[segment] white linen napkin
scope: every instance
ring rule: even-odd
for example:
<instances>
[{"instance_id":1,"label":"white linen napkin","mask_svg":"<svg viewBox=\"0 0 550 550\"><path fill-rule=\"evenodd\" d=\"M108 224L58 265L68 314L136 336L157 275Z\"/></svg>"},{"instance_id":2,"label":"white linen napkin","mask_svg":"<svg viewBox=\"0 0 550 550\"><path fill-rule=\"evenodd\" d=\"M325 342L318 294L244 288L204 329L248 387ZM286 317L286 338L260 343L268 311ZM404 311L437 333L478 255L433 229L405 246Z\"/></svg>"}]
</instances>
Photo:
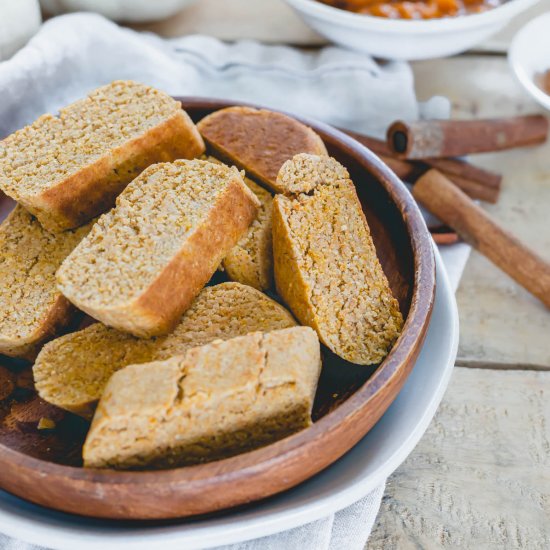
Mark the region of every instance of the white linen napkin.
<instances>
[{"instance_id":1,"label":"white linen napkin","mask_svg":"<svg viewBox=\"0 0 550 550\"><path fill-rule=\"evenodd\" d=\"M89 90L116 79L132 79L158 87L173 95L195 95L253 102L318 119L331 124L377 136L383 135L388 124L398 118L413 119L422 116L448 117L449 103L440 99L421 106L416 100L410 67L405 63L393 62L382 65L365 55L331 46L311 53L280 46L267 46L251 41L244 41L229 45L205 36L192 36L167 40L121 28L99 16L91 14L74 14L55 18L45 23L37 35L11 59L0 64L0 88L3 92L0 104L0 135L6 135L32 121L42 113L52 112L86 94ZM244 543L223 547L227 550L274 550L284 549L319 550L362 550L372 528L384 490L381 486L350 507L324 519L285 532ZM443 258L455 290L470 250L465 244L442 249ZM14 550L37 548L0 534L0 548Z\"/></svg>"}]
</instances>

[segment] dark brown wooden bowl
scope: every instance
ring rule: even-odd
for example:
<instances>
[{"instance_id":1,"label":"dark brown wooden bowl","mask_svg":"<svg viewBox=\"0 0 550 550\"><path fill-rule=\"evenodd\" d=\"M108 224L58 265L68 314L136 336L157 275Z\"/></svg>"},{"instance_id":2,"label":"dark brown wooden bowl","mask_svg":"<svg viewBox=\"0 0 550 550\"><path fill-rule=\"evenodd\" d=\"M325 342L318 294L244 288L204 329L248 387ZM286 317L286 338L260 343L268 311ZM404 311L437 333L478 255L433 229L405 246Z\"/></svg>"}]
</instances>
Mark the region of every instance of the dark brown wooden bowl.
<instances>
[{"instance_id":1,"label":"dark brown wooden bowl","mask_svg":"<svg viewBox=\"0 0 550 550\"><path fill-rule=\"evenodd\" d=\"M59 411L48 411L48 415L60 414L57 429L49 432L36 431L36 422L22 422L14 416L14 407L40 406L31 388L21 387L8 400L0 401L0 487L15 495L50 508L92 517L122 519L157 519L178 518L217 511L265 498L295 486L327 467L350 449L372 428L396 397L414 365L425 337L432 308L435 288L435 270L431 239L418 208L403 184L378 157L357 142L331 127L308 120L302 120L321 135L330 153L349 169L361 200L381 262L406 319L403 332L388 356L378 367L362 367L345 363L325 350L324 365L314 407L314 424L309 428L268 446L228 459L196 466L161 471L131 472L83 469L79 452L88 426L80 419ZM182 97L183 106L195 121L218 109L236 103ZM2 363L14 372L21 371L28 376L29 366L19 365L6 359ZM5 197L0 206L3 217L11 205Z\"/></svg>"}]
</instances>

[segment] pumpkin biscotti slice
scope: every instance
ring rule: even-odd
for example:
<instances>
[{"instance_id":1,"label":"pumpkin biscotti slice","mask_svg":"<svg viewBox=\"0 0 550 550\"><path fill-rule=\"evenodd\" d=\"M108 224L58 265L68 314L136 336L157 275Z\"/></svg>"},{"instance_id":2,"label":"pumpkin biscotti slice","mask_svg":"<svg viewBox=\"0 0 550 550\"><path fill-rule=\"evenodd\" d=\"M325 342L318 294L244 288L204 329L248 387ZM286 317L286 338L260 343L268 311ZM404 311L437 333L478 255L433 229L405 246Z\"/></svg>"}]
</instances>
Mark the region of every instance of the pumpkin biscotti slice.
<instances>
[{"instance_id":1,"label":"pumpkin biscotti slice","mask_svg":"<svg viewBox=\"0 0 550 550\"><path fill-rule=\"evenodd\" d=\"M218 110L204 118L196 125L214 155L245 170L248 175L276 193L286 191L277 180L277 175L283 163L299 153L308 153L318 155L328 155L327 150L320 136L307 126L284 114L264 109L237 106Z\"/></svg>"},{"instance_id":2,"label":"pumpkin biscotti slice","mask_svg":"<svg viewBox=\"0 0 550 550\"><path fill-rule=\"evenodd\" d=\"M156 89L130 81L116 81L91 92L87 97L62 109L57 117L46 113L30 125L16 132L0 142L0 189L17 201L38 218L44 227L55 232L77 227L112 207L116 197L140 172L153 163L199 156L204 150L204 143L196 127L177 101Z\"/></svg>"},{"instance_id":3,"label":"pumpkin biscotti slice","mask_svg":"<svg viewBox=\"0 0 550 550\"><path fill-rule=\"evenodd\" d=\"M319 341L314 331L308 327L296 327L265 334L258 332L226 341L218 341L191 349L185 355L158 362L128 366L113 375L98 406L83 449L84 464L88 467L138 468L180 466L221 459L268 444L309 426L311 422L311 411L321 367Z\"/></svg>"},{"instance_id":4,"label":"pumpkin biscotti slice","mask_svg":"<svg viewBox=\"0 0 550 550\"><path fill-rule=\"evenodd\" d=\"M229 278L234 281L249 285L259 290L267 290L273 286L273 261L272 238L272 220L273 198L270 193L246 177L245 182L259 200L260 206L257 216L250 226L247 232L223 259L222 265Z\"/></svg>"},{"instance_id":5,"label":"pumpkin biscotti slice","mask_svg":"<svg viewBox=\"0 0 550 550\"><path fill-rule=\"evenodd\" d=\"M379 262L371 235L353 184L344 168L334 159L299 154L284 165L279 175L295 193L289 196L279 195L274 199L273 226L275 279L278 292L300 322L315 329L323 343L339 356L353 363L365 365L379 363L387 354L400 333L403 322L398 303L393 296L386 277Z\"/></svg>"},{"instance_id":6,"label":"pumpkin biscotti slice","mask_svg":"<svg viewBox=\"0 0 550 550\"><path fill-rule=\"evenodd\" d=\"M66 335L46 344L38 356L33 368L36 390L45 401L85 417L90 417L109 379L113 373L129 364L161 360L183 353L189 348L205 344L217 339L227 339L257 331L265 332L295 326L297 322L286 309L262 293L248 286L233 282L205 287L186 312L174 331L170 335L148 339L139 339L98 323L78 332Z\"/></svg>"},{"instance_id":7,"label":"pumpkin biscotti slice","mask_svg":"<svg viewBox=\"0 0 550 550\"><path fill-rule=\"evenodd\" d=\"M258 185L248 177L244 177L244 181L256 196L261 204L256 218L240 241L231 249L222 262L222 267L231 280L242 283L263 291L272 287L273 283L272 220L272 207L273 199L271 193ZM205 160L212 162L221 163L218 159L210 156L205 156Z\"/></svg>"},{"instance_id":8,"label":"pumpkin biscotti slice","mask_svg":"<svg viewBox=\"0 0 550 550\"><path fill-rule=\"evenodd\" d=\"M22 207L17 205L0 227L0 353L10 356L32 359L44 341L55 336L74 317L75 309L56 287L55 273L61 263L91 228L91 223L76 230L56 235L47 232L35 218Z\"/></svg>"},{"instance_id":9,"label":"pumpkin biscotti slice","mask_svg":"<svg viewBox=\"0 0 550 550\"><path fill-rule=\"evenodd\" d=\"M115 209L100 217L90 233L63 263L57 274L59 290L77 307L107 325L140 337L147 337L169 333L215 271L223 258L242 236L256 217L259 201L246 185L237 169L201 160L181 160L150 166L127 187L117 199Z\"/></svg>"}]
</instances>

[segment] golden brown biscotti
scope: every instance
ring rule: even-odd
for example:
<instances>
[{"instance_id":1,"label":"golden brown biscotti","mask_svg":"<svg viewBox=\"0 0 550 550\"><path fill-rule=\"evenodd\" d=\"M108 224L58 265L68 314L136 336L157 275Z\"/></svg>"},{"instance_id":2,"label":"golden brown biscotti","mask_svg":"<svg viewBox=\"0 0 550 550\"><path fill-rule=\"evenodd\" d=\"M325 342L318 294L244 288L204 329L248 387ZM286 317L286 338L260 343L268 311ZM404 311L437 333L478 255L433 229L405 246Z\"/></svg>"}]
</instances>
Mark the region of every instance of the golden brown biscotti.
<instances>
[{"instance_id":1,"label":"golden brown biscotti","mask_svg":"<svg viewBox=\"0 0 550 550\"><path fill-rule=\"evenodd\" d=\"M107 325L140 337L148 337L172 331L181 316L216 270L223 258L245 233L257 214L259 201L244 183L238 169L200 160L179 160L150 166L120 194L114 209L100 217L90 233L65 260L57 273L58 287L65 296L80 309Z\"/></svg>"},{"instance_id":2,"label":"golden brown biscotti","mask_svg":"<svg viewBox=\"0 0 550 550\"><path fill-rule=\"evenodd\" d=\"M272 221L272 212L273 198L269 192L245 176L244 181L260 201L260 207L256 218L240 241L231 249L222 262L223 269L231 280L242 283L263 291L271 288L273 284ZM205 155L205 160L217 163L222 163L218 159Z\"/></svg>"},{"instance_id":3,"label":"golden brown biscotti","mask_svg":"<svg viewBox=\"0 0 550 550\"><path fill-rule=\"evenodd\" d=\"M306 190L291 196L277 195L274 200L273 225L275 280L278 292L300 322L315 329L321 341L335 353L348 361L358 364L375 364L383 360L400 334L403 322L398 303L394 297L376 254L370 231L352 181L346 177L343 167L338 167L334 159L298 155L282 168L281 175L292 174L292 188Z\"/></svg>"},{"instance_id":4,"label":"golden brown biscotti","mask_svg":"<svg viewBox=\"0 0 550 550\"><path fill-rule=\"evenodd\" d=\"M181 104L162 92L150 87L130 81L117 81L92 91L87 97L61 109L58 117L46 113L30 125L16 132L0 142L0 189L24 206L50 231L57 232L79 226L112 207L116 197L140 172L153 163L199 156L204 150L204 142L190 118L181 108Z\"/></svg>"},{"instance_id":5,"label":"golden brown biscotti","mask_svg":"<svg viewBox=\"0 0 550 550\"><path fill-rule=\"evenodd\" d=\"M327 155L327 150L320 136L308 127L287 115L269 110L235 106L219 110L204 118L196 125L214 155L245 170L248 175L274 192L285 192L277 181L277 175L284 162L299 153L309 153L317 155Z\"/></svg>"},{"instance_id":6,"label":"golden brown biscotti","mask_svg":"<svg viewBox=\"0 0 550 550\"><path fill-rule=\"evenodd\" d=\"M215 341L204 346L190 349L185 355L158 362L128 366L113 375L98 406L83 449L84 464L88 467L136 468L180 466L221 459L271 443L310 425L312 406L321 367L319 341L314 331L308 327L295 327L266 334L257 332L225 341Z\"/></svg>"},{"instance_id":7,"label":"golden brown biscotti","mask_svg":"<svg viewBox=\"0 0 550 550\"><path fill-rule=\"evenodd\" d=\"M219 339L224 340L256 331L265 332L295 326L297 322L286 309L262 293L248 286L233 282L229 282L205 288L184 315L173 333L166 336L149 339L139 339L97 323L83 330L59 338L44 346L37 358L33 368L36 389L43 399L59 407L90 418L107 382L113 373L129 364L163 360L175 355L184 353L187 349Z\"/></svg>"},{"instance_id":8,"label":"golden brown biscotti","mask_svg":"<svg viewBox=\"0 0 550 550\"><path fill-rule=\"evenodd\" d=\"M74 308L56 287L55 272L61 263L91 228L91 223L74 231L68 231L58 235L47 232L35 218L18 204L0 226L0 353L9 356L33 359L44 341L53 337L70 322L76 312Z\"/></svg>"},{"instance_id":9,"label":"golden brown biscotti","mask_svg":"<svg viewBox=\"0 0 550 550\"><path fill-rule=\"evenodd\" d=\"M245 182L257 197L260 203L260 207L256 218L250 226L247 232L223 259L222 265L229 278L234 281L249 285L259 290L267 290L273 286L273 261L272 238L272 220L273 198L270 193L246 177Z\"/></svg>"}]
</instances>

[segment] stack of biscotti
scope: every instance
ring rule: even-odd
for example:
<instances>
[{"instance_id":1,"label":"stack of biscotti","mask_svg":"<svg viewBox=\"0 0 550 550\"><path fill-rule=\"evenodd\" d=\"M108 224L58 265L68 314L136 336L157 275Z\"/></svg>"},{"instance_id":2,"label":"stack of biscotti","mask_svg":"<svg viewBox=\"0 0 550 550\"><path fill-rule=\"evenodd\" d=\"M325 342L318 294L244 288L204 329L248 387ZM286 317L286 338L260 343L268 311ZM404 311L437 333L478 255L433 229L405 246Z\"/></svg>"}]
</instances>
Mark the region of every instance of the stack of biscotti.
<instances>
[{"instance_id":1,"label":"stack of biscotti","mask_svg":"<svg viewBox=\"0 0 550 550\"><path fill-rule=\"evenodd\" d=\"M255 332L226 341L218 341L188 350L184 355L159 362L128 366L112 376L101 399L83 449L84 464L89 467L141 468L149 466L169 467L225 458L275 441L311 424L311 410L321 366L319 344L316 333L308 327L296 327L267 333Z\"/></svg>"},{"instance_id":2,"label":"stack of biscotti","mask_svg":"<svg viewBox=\"0 0 550 550\"><path fill-rule=\"evenodd\" d=\"M401 332L403 319L377 256L368 225L348 172L344 166L328 156L323 142L314 131L286 115L247 107L231 107L217 111L201 120L197 125L211 153L245 170L247 174L276 193L273 206L272 233L275 262L274 272L277 291L301 323L315 328L322 342L340 357L357 364L377 364L386 356Z\"/></svg>"},{"instance_id":3,"label":"stack of biscotti","mask_svg":"<svg viewBox=\"0 0 550 550\"><path fill-rule=\"evenodd\" d=\"M194 157L203 153L204 143L197 129L179 103L163 93L150 87L129 81L113 83L93 91L89 96L61 110L59 116L44 115L32 124L16 132L0 142L0 189L20 203L0 229L0 265L5 283L0 291L0 352L17 357L33 358L43 342L59 333L73 318L76 310L56 286L55 273L65 259L86 235L94 222L89 219L111 207L116 197L132 179L148 166L159 161Z\"/></svg>"},{"instance_id":4,"label":"stack of biscotti","mask_svg":"<svg viewBox=\"0 0 550 550\"><path fill-rule=\"evenodd\" d=\"M223 258L244 234L257 215L259 201L247 186L236 168L200 160L179 160L172 163L162 163L149 167L125 189L117 199L115 208L99 218L89 234L64 261L57 273L58 287L65 296L80 309L107 325L141 337L149 337L170 332L215 271Z\"/></svg>"},{"instance_id":5,"label":"stack of biscotti","mask_svg":"<svg viewBox=\"0 0 550 550\"><path fill-rule=\"evenodd\" d=\"M43 399L59 407L89 418L111 375L129 364L163 360L182 353L191 347L205 344L217 339L228 339L257 331L267 332L297 325L294 318L285 308L264 294L248 286L230 282L204 288L171 334L149 339L140 339L98 323L77 332L63 336L45 345L36 360L33 369L36 388Z\"/></svg>"},{"instance_id":6,"label":"stack of biscotti","mask_svg":"<svg viewBox=\"0 0 550 550\"><path fill-rule=\"evenodd\" d=\"M323 343L340 357L357 364L377 364L386 356L401 332L403 321L398 302L393 296L387 279L379 262L369 228L354 186L346 169L332 158L301 154L284 164L278 176L279 185L287 189L287 195L277 195L274 201L273 226L275 277L277 291L300 322L315 329Z\"/></svg>"},{"instance_id":7,"label":"stack of biscotti","mask_svg":"<svg viewBox=\"0 0 550 550\"><path fill-rule=\"evenodd\" d=\"M345 360L364 365L381 362L399 335L403 320L377 257L369 230L347 170L328 155L321 138L310 128L281 113L240 107L219 110L194 126L178 103L155 89L129 82L115 82L62 110L58 117L46 116L0 143L0 188L21 203L0 229L0 269L7 284L0 291L0 353L31 357L45 341L60 331L77 307L100 322L45 343L33 366L35 386L44 401L93 420L84 450L85 466L125 468L164 467L219 459L269 443L308 426L320 368L319 340ZM220 264L231 282L206 287ZM280 298L292 312L260 291L272 288L273 279ZM35 155L38 146L44 151L41 160Z\"/></svg>"},{"instance_id":8,"label":"stack of biscotti","mask_svg":"<svg viewBox=\"0 0 550 550\"><path fill-rule=\"evenodd\" d=\"M123 188L149 165L158 162L197 157L204 151L204 142L188 115L181 108L181 104L162 92L132 81L117 81L93 91L88 97L61 109L58 117L46 113L29 126L17 131L0 142L0 190L17 201L36 217L47 230L56 232L79 226L110 208Z\"/></svg>"}]
</instances>

